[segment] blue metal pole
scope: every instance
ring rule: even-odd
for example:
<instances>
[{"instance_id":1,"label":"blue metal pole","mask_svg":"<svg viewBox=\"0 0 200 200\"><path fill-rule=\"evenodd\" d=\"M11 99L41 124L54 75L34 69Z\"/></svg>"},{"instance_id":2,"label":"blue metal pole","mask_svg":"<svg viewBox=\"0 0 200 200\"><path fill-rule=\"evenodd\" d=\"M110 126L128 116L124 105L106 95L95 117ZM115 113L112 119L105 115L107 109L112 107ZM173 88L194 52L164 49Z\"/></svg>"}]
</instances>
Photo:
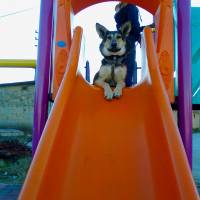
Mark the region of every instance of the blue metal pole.
<instances>
[{"instance_id":1,"label":"blue metal pole","mask_svg":"<svg viewBox=\"0 0 200 200\"><path fill-rule=\"evenodd\" d=\"M86 67L85 65L86 71L86 79L89 83L90 81L90 68L89 61L86 61Z\"/></svg>"}]
</instances>

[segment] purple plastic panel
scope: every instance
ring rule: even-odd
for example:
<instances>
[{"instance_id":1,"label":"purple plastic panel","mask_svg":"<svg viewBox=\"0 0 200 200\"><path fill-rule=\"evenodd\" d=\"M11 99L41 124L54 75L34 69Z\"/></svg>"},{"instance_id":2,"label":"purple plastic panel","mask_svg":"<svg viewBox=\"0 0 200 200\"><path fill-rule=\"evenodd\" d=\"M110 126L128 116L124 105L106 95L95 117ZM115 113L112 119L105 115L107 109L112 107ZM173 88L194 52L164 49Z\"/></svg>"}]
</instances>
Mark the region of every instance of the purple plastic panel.
<instances>
[{"instance_id":1,"label":"purple plastic panel","mask_svg":"<svg viewBox=\"0 0 200 200\"><path fill-rule=\"evenodd\" d=\"M179 128L188 159L190 165L192 168L192 90L191 61L191 26L190 17L191 13L190 8L191 10L191 0L177 0L178 26L178 122Z\"/></svg>"},{"instance_id":2,"label":"purple plastic panel","mask_svg":"<svg viewBox=\"0 0 200 200\"><path fill-rule=\"evenodd\" d=\"M35 86L34 117L33 134L33 156L34 154L36 149L39 141L46 122L48 115L48 99L49 81L49 77L51 61L51 57L52 25L53 0L41 0L40 15L39 39L38 44L38 50L37 65L36 69Z\"/></svg>"}]
</instances>

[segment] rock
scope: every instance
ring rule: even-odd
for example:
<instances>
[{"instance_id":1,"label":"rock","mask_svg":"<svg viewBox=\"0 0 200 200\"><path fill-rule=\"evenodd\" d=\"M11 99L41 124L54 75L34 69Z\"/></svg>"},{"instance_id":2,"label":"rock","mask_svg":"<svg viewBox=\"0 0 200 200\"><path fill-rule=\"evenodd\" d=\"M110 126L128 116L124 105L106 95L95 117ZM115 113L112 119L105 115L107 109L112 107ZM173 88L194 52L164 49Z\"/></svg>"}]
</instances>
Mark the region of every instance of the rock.
<instances>
[{"instance_id":1,"label":"rock","mask_svg":"<svg viewBox=\"0 0 200 200\"><path fill-rule=\"evenodd\" d=\"M30 156L31 154L31 149L29 148L25 145L16 140L14 141L0 141L0 159L13 159L13 160L18 158L21 157L26 156Z\"/></svg>"},{"instance_id":2,"label":"rock","mask_svg":"<svg viewBox=\"0 0 200 200\"><path fill-rule=\"evenodd\" d=\"M20 130L14 129L0 129L0 137L13 137L24 136L24 132Z\"/></svg>"},{"instance_id":3,"label":"rock","mask_svg":"<svg viewBox=\"0 0 200 200\"><path fill-rule=\"evenodd\" d=\"M31 149L32 147L32 142L28 142L26 145L27 147Z\"/></svg>"},{"instance_id":4,"label":"rock","mask_svg":"<svg viewBox=\"0 0 200 200\"><path fill-rule=\"evenodd\" d=\"M2 159L0 159L0 168L4 167L5 165L6 167L6 162Z\"/></svg>"}]
</instances>

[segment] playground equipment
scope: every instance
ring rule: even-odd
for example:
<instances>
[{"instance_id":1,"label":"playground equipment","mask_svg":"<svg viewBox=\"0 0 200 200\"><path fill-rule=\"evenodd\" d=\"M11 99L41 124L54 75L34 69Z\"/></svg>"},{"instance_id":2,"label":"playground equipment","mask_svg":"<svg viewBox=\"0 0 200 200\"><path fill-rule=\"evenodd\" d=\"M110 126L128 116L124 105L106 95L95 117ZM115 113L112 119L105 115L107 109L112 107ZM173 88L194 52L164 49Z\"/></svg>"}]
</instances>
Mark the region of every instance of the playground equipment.
<instances>
[{"instance_id":1,"label":"playground equipment","mask_svg":"<svg viewBox=\"0 0 200 200\"><path fill-rule=\"evenodd\" d=\"M129 1L146 9L156 16L157 35L155 43L150 29L145 29L146 52L147 58L146 74L136 87L124 89L124 96L118 101L107 102L102 98L102 90L88 84L78 72L78 65L82 40L82 30L79 26L74 31L72 42L68 45L67 40L71 40L71 16L72 12L76 13L88 6L102 1L80 1L76 0L68 1L58 1L58 6L51 1L47 3L43 1L41 5L42 10L38 59L38 78L36 84L36 102L34 134L34 147L36 152L26 179L19 197L20 200L67 199L74 200L85 199L89 200L132 199L174 199L197 200L198 196L184 149L170 106L170 101L173 102L173 53L172 2L155 0L149 4L149 1ZM41 96L48 90L49 82L49 68L40 69L40 65L49 66L51 51L54 47L54 64L59 67L60 60L67 63L66 69L62 79L61 85L56 86L55 101L47 122L45 118L48 111L40 106L47 106L47 96ZM62 8L66 10L68 18L65 18L67 26L65 40L58 34L59 41L66 41L63 49L50 43L52 32L52 10L57 11L56 15L59 19L58 10ZM37 149L36 147L40 137L41 129L43 133ZM43 23L46 23L49 29L44 28ZM54 80L58 80L54 72ZM183 129L188 125L185 121ZM58 55L64 55L61 59ZM44 45L40 46L43 40Z\"/></svg>"},{"instance_id":2,"label":"playground equipment","mask_svg":"<svg viewBox=\"0 0 200 200\"><path fill-rule=\"evenodd\" d=\"M27 60L11 59L13 60L5 59L0 59L0 69L1 67L6 68L4 67L12 68L10 67L17 68L35 68L36 64L36 61L34 60Z\"/></svg>"},{"instance_id":3,"label":"playground equipment","mask_svg":"<svg viewBox=\"0 0 200 200\"><path fill-rule=\"evenodd\" d=\"M199 37L200 31L200 17L199 15L200 9L199 7L195 7L191 9L191 23L192 37L192 101L193 103L197 108L199 111L200 97L200 84L199 79L200 81L200 75L198 71L199 69L200 48L200 42L197 38Z\"/></svg>"}]
</instances>

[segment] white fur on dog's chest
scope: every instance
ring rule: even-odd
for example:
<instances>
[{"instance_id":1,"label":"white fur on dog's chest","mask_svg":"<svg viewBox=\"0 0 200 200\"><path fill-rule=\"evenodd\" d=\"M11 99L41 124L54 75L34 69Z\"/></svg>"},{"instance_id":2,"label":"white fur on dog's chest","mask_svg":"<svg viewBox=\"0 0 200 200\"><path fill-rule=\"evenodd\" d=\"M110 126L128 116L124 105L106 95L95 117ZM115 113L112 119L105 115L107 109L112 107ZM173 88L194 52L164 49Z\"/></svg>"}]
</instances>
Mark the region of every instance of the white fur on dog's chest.
<instances>
[{"instance_id":1,"label":"white fur on dog's chest","mask_svg":"<svg viewBox=\"0 0 200 200\"><path fill-rule=\"evenodd\" d=\"M102 65L99 72L99 76L104 80L111 80L113 78L116 82L124 80L126 76L127 70L127 69L124 65L118 66L114 66L109 64L107 65ZM112 77L113 75L114 77Z\"/></svg>"},{"instance_id":2,"label":"white fur on dog's chest","mask_svg":"<svg viewBox=\"0 0 200 200\"><path fill-rule=\"evenodd\" d=\"M100 68L99 72L99 76L103 79L106 80L107 79L111 79L112 67L111 65L102 65Z\"/></svg>"},{"instance_id":3,"label":"white fur on dog's chest","mask_svg":"<svg viewBox=\"0 0 200 200\"><path fill-rule=\"evenodd\" d=\"M123 81L125 79L127 72L127 68L124 66L120 66L122 67L118 67L114 68L114 78L116 82Z\"/></svg>"}]
</instances>

